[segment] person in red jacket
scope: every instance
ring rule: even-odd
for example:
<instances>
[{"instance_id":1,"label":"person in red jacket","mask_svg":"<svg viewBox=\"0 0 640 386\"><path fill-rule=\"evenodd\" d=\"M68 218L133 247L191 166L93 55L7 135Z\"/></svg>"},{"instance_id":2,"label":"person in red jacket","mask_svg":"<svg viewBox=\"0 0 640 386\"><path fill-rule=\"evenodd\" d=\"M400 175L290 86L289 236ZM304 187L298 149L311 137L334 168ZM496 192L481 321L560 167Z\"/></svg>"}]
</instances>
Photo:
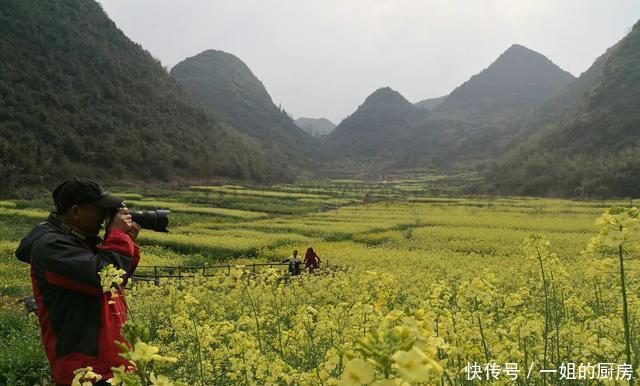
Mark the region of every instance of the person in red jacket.
<instances>
[{"instance_id":1,"label":"person in red jacket","mask_svg":"<svg viewBox=\"0 0 640 386\"><path fill-rule=\"evenodd\" d=\"M21 242L16 252L18 259L30 264L30 272L34 297L45 350L50 363L52 378L57 385L68 385L72 383L75 369L91 366L95 373L102 375L103 382L112 377L111 367L127 365L114 341L125 342L120 330L127 319L127 309L123 289L127 280L133 273L140 259L140 251L135 241L140 228L132 219L120 198L107 194L97 182L81 178L72 178L59 185L52 194L56 209L44 223L38 225ZM125 271L123 284L117 289L119 296L112 296L110 292L103 292L99 272L109 264ZM104 223L108 223L104 242L98 236Z\"/></svg>"},{"instance_id":2,"label":"person in red jacket","mask_svg":"<svg viewBox=\"0 0 640 386\"><path fill-rule=\"evenodd\" d=\"M315 253L312 247L309 247L306 252L305 255L304 261L305 265L305 268L309 270L310 274L311 273L319 266L320 260L319 256Z\"/></svg>"}]
</instances>

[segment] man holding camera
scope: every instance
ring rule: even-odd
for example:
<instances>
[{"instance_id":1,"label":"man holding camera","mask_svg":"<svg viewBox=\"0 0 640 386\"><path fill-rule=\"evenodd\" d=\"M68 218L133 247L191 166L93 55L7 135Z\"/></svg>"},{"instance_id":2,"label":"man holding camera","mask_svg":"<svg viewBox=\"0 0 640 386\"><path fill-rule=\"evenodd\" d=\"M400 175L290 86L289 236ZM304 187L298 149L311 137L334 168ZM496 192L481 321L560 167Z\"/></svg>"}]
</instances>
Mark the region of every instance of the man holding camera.
<instances>
[{"instance_id":1,"label":"man holding camera","mask_svg":"<svg viewBox=\"0 0 640 386\"><path fill-rule=\"evenodd\" d=\"M16 252L17 258L31 265L30 273L45 350L49 360L54 381L59 385L72 384L74 370L89 366L105 380L113 376L110 368L128 364L118 355L120 351L113 341L124 341L121 335L121 328L127 319L127 308L122 287L133 273L140 259L140 249L135 243L140 227L132 219L121 199L108 194L94 181L82 178L72 178L59 185L52 194L56 209L45 222L38 225L21 242ZM126 272L117 296L112 296L110 292L103 292L99 272L110 264ZM104 224L106 228L104 241L97 237Z\"/></svg>"}]
</instances>

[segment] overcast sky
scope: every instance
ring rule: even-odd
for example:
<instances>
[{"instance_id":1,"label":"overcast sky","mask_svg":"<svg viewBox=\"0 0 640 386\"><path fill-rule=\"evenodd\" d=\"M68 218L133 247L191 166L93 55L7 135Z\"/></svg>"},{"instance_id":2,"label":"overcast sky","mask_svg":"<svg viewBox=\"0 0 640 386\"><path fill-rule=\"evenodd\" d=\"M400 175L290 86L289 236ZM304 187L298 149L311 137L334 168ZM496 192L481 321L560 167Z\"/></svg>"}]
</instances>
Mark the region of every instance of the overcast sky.
<instances>
[{"instance_id":1,"label":"overcast sky","mask_svg":"<svg viewBox=\"0 0 640 386\"><path fill-rule=\"evenodd\" d=\"M337 123L355 110L369 94L380 87L390 86L412 102L444 95L488 65L514 42L544 54L561 67L577 76L588 68L595 58L624 36L640 17L640 0L99 0L106 12L131 39L139 43L169 68L186 58L207 49L218 49L234 54L244 61L264 84L276 104L280 104L295 117L326 117Z\"/></svg>"}]
</instances>

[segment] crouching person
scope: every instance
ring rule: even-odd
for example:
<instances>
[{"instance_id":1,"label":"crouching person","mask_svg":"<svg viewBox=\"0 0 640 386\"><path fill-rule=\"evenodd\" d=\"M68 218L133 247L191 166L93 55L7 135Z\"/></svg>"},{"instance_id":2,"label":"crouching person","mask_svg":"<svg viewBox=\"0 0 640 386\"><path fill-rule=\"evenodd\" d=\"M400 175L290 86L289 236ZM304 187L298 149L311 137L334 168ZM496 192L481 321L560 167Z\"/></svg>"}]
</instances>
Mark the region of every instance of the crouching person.
<instances>
[{"instance_id":1,"label":"crouching person","mask_svg":"<svg viewBox=\"0 0 640 386\"><path fill-rule=\"evenodd\" d=\"M70 385L74 377L74 370L90 366L94 372L102 376L103 381L112 377L111 368L128 364L119 354L120 350L113 341L123 341L121 329L127 319L127 308L122 287L133 273L139 261L139 248L135 243L140 227L131 218L121 199L107 194L97 182L81 178L73 178L62 183L52 193L56 211L51 213L47 221L35 227L21 242L16 252L18 259L30 264L30 274L44 346L50 365L54 382L58 385ZM110 264L125 271L124 279L115 296L108 292L103 292L99 272ZM104 242L98 237L104 222L106 226Z\"/></svg>"},{"instance_id":2,"label":"crouching person","mask_svg":"<svg viewBox=\"0 0 640 386\"><path fill-rule=\"evenodd\" d=\"M296 276L300 274L301 270L300 268L301 262L300 258L298 256L298 252L299 251L295 250L293 252L293 256L282 261L282 263L289 263L288 268L289 272L292 276Z\"/></svg>"}]
</instances>

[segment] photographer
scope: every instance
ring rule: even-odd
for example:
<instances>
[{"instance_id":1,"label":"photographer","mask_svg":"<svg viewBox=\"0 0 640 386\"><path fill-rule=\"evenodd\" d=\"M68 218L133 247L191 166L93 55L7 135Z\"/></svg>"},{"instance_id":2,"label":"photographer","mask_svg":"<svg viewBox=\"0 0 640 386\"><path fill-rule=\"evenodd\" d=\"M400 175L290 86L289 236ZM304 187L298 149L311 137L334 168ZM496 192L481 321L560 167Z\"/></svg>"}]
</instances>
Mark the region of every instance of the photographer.
<instances>
[{"instance_id":1,"label":"photographer","mask_svg":"<svg viewBox=\"0 0 640 386\"><path fill-rule=\"evenodd\" d=\"M118 355L120 351L113 341L124 341L121 335L121 328L127 319L127 308L122 287L133 273L139 261L139 247L134 243L141 227L133 221L127 209L123 207L122 199L107 194L99 184L91 180L82 178L72 178L59 185L52 194L56 209L45 222L38 225L21 242L16 252L17 258L31 265L30 273L45 350L49 360L54 381L59 385L69 385L74 377L73 370L89 366L105 380L113 376L110 368L128 364ZM111 293L103 291L98 273L109 264L126 271L122 285L118 290L118 296L111 297ZM104 223L108 224L104 241L97 237Z\"/></svg>"}]
</instances>

